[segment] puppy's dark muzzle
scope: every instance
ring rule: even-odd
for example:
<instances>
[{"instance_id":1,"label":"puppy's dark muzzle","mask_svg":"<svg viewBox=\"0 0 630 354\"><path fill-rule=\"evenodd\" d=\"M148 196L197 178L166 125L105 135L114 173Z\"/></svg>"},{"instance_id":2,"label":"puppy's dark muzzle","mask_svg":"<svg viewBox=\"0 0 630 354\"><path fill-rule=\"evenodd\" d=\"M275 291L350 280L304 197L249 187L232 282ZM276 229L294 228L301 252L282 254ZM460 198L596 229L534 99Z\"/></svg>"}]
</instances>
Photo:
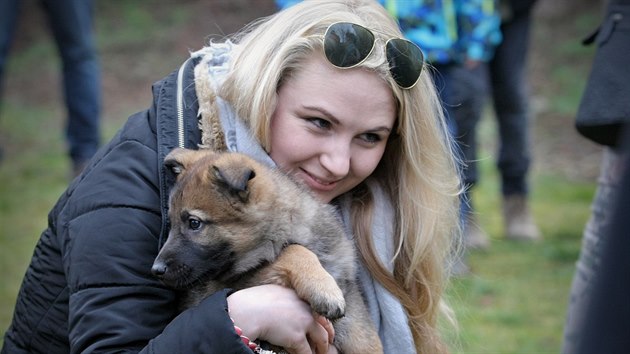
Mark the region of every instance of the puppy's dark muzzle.
<instances>
[{"instance_id":1,"label":"puppy's dark muzzle","mask_svg":"<svg viewBox=\"0 0 630 354\"><path fill-rule=\"evenodd\" d=\"M186 277L181 274L178 274L177 270L181 271L181 268L169 266L168 262L163 261L159 258L154 261L154 263L151 268L151 272L155 278L159 279L163 283L168 286L176 289L180 288L185 287L184 280Z\"/></svg>"},{"instance_id":2,"label":"puppy's dark muzzle","mask_svg":"<svg viewBox=\"0 0 630 354\"><path fill-rule=\"evenodd\" d=\"M152 274L159 279L163 278L168 269L167 265L164 262L160 261L155 261L151 269Z\"/></svg>"}]
</instances>

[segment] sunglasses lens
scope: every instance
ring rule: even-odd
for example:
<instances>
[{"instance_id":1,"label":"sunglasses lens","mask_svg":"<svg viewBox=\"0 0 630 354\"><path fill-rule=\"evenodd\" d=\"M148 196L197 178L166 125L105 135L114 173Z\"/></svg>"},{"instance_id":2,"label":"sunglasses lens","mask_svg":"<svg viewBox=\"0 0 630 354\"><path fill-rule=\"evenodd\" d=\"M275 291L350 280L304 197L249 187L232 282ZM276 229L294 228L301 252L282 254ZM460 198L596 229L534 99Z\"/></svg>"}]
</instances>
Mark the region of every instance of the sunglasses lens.
<instances>
[{"instance_id":1,"label":"sunglasses lens","mask_svg":"<svg viewBox=\"0 0 630 354\"><path fill-rule=\"evenodd\" d=\"M371 52L374 45L374 35L367 29L361 26L350 23L336 23L329 27L324 37L324 51L326 56L330 63L338 67L344 68L348 68L356 65L363 61Z\"/></svg>"},{"instance_id":2,"label":"sunglasses lens","mask_svg":"<svg viewBox=\"0 0 630 354\"><path fill-rule=\"evenodd\" d=\"M397 83L402 88L410 88L415 85L421 73L423 65L423 54L419 47L412 42L402 39L390 39L386 45L386 52L392 76Z\"/></svg>"}]
</instances>

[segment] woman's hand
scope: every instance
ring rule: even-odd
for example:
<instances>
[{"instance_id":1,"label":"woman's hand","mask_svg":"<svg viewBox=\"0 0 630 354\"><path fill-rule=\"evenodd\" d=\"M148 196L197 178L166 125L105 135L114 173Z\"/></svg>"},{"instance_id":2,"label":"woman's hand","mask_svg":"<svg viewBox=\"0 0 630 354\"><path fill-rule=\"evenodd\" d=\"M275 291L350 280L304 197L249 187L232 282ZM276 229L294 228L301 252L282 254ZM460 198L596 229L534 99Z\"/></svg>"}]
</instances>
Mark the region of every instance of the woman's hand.
<instances>
[{"instance_id":1,"label":"woman's hand","mask_svg":"<svg viewBox=\"0 0 630 354\"><path fill-rule=\"evenodd\" d=\"M331 322L326 318L320 315L316 315L315 320L324 328L325 328L328 334L329 343L333 344L334 336L334 328ZM328 348L327 354L338 354L338 351L334 345L329 345Z\"/></svg>"},{"instance_id":2,"label":"woman's hand","mask_svg":"<svg viewBox=\"0 0 630 354\"><path fill-rule=\"evenodd\" d=\"M252 339L261 339L273 344L284 348L292 354L310 354L314 352L318 354L334 353L337 351L329 352L329 347L335 349L331 344L334 337L334 331L330 322L318 315L314 316L308 304L297 297L293 290L277 285L264 285L240 290L230 295L227 300L230 314L235 324L242 329L244 335Z\"/></svg>"}]
</instances>

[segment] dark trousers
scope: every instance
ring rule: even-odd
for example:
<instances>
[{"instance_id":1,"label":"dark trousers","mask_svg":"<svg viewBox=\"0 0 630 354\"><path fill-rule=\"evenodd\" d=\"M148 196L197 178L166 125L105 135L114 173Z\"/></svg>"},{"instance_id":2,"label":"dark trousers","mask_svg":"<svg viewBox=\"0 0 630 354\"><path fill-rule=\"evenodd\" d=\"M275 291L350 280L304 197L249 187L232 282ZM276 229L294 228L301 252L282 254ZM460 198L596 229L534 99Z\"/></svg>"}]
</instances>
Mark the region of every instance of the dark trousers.
<instances>
[{"instance_id":1,"label":"dark trousers","mask_svg":"<svg viewBox=\"0 0 630 354\"><path fill-rule=\"evenodd\" d=\"M522 12L516 17L502 23L501 28L503 40L496 49L495 54L489 65L490 80L494 107L499 133L499 147L497 164L501 177L503 195L528 194L527 175L531 160L530 145L529 122L530 115L528 103L529 99L526 76L526 60L529 38L530 20L531 16L529 12Z\"/></svg>"},{"instance_id":2,"label":"dark trousers","mask_svg":"<svg viewBox=\"0 0 630 354\"><path fill-rule=\"evenodd\" d=\"M476 127L481 118L488 91L488 82L487 65L483 62L472 68L468 68L462 65L454 64L435 64L436 72L434 78L443 103L450 132L456 139L459 158L465 163L461 168L462 179L467 191L462 198L462 215L465 216L472 208L469 191L478 180L477 155L477 144Z\"/></svg>"},{"instance_id":3,"label":"dark trousers","mask_svg":"<svg viewBox=\"0 0 630 354\"><path fill-rule=\"evenodd\" d=\"M64 96L68 115L66 127L66 136L68 141L70 157L75 161L82 161L91 158L98 148L100 136L101 87L100 68L93 39L93 3L89 0L40 0L46 14L63 63L63 80ZM7 57L14 33L20 8L20 0L0 0L0 79L4 73Z\"/></svg>"}]
</instances>

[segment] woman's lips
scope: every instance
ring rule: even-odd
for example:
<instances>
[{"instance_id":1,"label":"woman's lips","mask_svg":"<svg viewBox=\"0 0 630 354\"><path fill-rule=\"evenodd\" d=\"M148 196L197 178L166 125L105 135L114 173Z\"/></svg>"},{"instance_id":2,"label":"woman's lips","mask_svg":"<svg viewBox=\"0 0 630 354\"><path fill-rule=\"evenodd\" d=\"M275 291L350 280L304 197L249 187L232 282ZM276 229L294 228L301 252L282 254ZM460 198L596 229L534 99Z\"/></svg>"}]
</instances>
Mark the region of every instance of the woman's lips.
<instances>
[{"instance_id":1,"label":"woman's lips","mask_svg":"<svg viewBox=\"0 0 630 354\"><path fill-rule=\"evenodd\" d=\"M297 174L297 176L302 180L303 180L308 187L315 191L330 191L334 189L337 185L336 181L332 182L320 179L312 175L306 171L301 168Z\"/></svg>"}]
</instances>

